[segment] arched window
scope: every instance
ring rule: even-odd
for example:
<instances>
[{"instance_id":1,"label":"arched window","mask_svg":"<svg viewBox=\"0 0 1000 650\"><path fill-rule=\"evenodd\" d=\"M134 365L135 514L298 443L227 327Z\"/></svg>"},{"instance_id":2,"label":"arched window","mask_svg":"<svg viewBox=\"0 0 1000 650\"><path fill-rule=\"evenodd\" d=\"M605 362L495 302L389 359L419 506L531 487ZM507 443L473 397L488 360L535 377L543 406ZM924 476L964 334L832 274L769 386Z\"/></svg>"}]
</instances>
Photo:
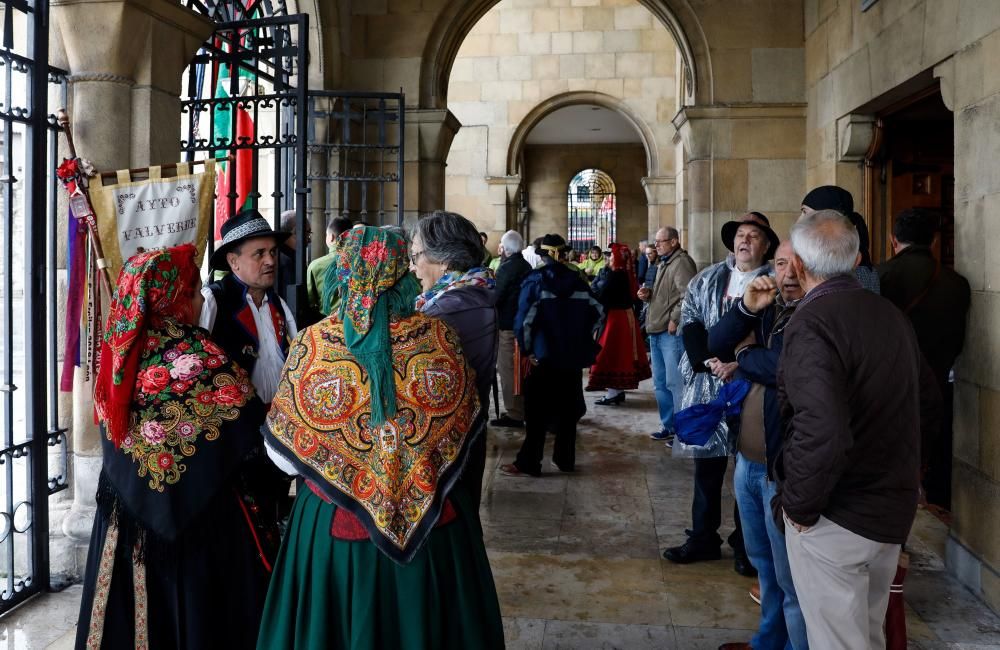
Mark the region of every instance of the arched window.
<instances>
[{"instance_id":1,"label":"arched window","mask_svg":"<svg viewBox=\"0 0 1000 650\"><path fill-rule=\"evenodd\" d=\"M616 193L614 181L608 174L600 169L583 169L570 180L567 199L568 219L568 242L577 252L583 252L595 245L605 249L616 239Z\"/></svg>"}]
</instances>

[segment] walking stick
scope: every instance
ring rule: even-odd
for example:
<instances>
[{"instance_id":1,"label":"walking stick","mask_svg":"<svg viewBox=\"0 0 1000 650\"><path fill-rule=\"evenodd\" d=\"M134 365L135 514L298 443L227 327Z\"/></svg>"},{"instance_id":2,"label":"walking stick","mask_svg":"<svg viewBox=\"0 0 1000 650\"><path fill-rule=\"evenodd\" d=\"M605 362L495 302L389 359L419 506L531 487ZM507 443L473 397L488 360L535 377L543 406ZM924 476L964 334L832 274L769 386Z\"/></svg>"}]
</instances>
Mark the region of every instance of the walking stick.
<instances>
[{"instance_id":1,"label":"walking stick","mask_svg":"<svg viewBox=\"0 0 1000 650\"><path fill-rule=\"evenodd\" d=\"M97 266L101 271L102 285L110 297L112 293L112 281L102 247L96 222L96 218L88 192L88 178L94 171L89 161L81 160L77 155L70 127L69 118L64 108L57 111L57 122L64 131L67 141L70 158L65 159L57 171L57 175L69 193L69 204L74 217L85 222L89 231L91 243Z\"/></svg>"}]
</instances>

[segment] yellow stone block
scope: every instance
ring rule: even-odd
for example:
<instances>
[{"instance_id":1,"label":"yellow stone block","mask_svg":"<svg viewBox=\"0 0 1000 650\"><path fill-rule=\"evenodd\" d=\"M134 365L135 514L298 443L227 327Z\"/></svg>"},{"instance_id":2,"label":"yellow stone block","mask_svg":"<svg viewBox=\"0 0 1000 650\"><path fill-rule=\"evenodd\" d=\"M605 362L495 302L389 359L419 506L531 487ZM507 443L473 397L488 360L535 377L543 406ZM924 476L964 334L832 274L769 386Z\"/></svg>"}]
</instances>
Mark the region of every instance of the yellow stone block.
<instances>
[{"instance_id":1,"label":"yellow stone block","mask_svg":"<svg viewBox=\"0 0 1000 650\"><path fill-rule=\"evenodd\" d=\"M615 9L596 7L588 7L584 9L583 18L583 30L604 31L614 24Z\"/></svg>"},{"instance_id":2,"label":"yellow stone block","mask_svg":"<svg viewBox=\"0 0 1000 650\"><path fill-rule=\"evenodd\" d=\"M716 102L726 103L752 102L752 76L751 71L752 63L749 49L717 49L712 52L714 90L714 98Z\"/></svg>"},{"instance_id":3,"label":"yellow stone block","mask_svg":"<svg viewBox=\"0 0 1000 650\"><path fill-rule=\"evenodd\" d=\"M554 8L545 8L543 9L534 9L532 17L533 31L537 33L548 33L560 31L559 10Z\"/></svg>"},{"instance_id":4,"label":"yellow stone block","mask_svg":"<svg viewBox=\"0 0 1000 650\"><path fill-rule=\"evenodd\" d=\"M769 119L741 119L733 120L733 133L732 156L738 158L767 158L788 159L805 157L805 119Z\"/></svg>"},{"instance_id":5,"label":"yellow stone block","mask_svg":"<svg viewBox=\"0 0 1000 650\"><path fill-rule=\"evenodd\" d=\"M579 8L564 8L559 10L559 27L560 31L571 32L583 31L583 9Z\"/></svg>"}]
</instances>

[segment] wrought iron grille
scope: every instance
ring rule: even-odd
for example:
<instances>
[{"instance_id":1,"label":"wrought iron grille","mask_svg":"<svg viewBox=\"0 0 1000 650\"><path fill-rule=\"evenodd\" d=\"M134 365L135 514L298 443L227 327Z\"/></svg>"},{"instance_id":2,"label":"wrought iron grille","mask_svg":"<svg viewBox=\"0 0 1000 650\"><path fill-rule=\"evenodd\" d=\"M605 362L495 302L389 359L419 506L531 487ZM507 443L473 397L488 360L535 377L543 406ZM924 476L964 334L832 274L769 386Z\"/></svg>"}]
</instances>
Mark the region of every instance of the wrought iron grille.
<instances>
[{"instance_id":1,"label":"wrought iron grille","mask_svg":"<svg viewBox=\"0 0 1000 650\"><path fill-rule=\"evenodd\" d=\"M296 210L297 235L295 277L288 295L289 306L298 314L304 305L306 195L309 191L305 179L306 159L305 140L298 135L306 132L307 111L298 109L307 105L306 84L300 74L307 70L308 15L300 14L293 16L276 16L219 24L214 35L195 57L188 69L187 96L182 99L182 117L186 133L181 142L181 148L187 160L229 156L220 172L209 252L219 237L217 223L242 209L252 207L271 219L277 229L281 212Z\"/></svg>"},{"instance_id":2,"label":"wrought iron grille","mask_svg":"<svg viewBox=\"0 0 1000 650\"><path fill-rule=\"evenodd\" d=\"M65 72L48 66L48 6L46 0L0 0L3 22L0 55L0 283L0 499L0 614L49 587L49 496L66 488L66 429L60 427L57 373L58 308L57 242L67 240L60 236L56 205L57 123L49 108L66 105Z\"/></svg>"},{"instance_id":3,"label":"wrought iron grille","mask_svg":"<svg viewBox=\"0 0 1000 650\"><path fill-rule=\"evenodd\" d=\"M186 7L210 18L217 23L224 23L257 18L288 15L286 3L282 0L185 0L184 3Z\"/></svg>"},{"instance_id":4,"label":"wrought iron grille","mask_svg":"<svg viewBox=\"0 0 1000 650\"><path fill-rule=\"evenodd\" d=\"M309 181L314 185L310 197L310 214L321 210L328 220L339 214L357 223L376 225L403 225L403 134L405 118L405 101L403 93L366 93L311 91L309 95Z\"/></svg>"},{"instance_id":5,"label":"wrought iron grille","mask_svg":"<svg viewBox=\"0 0 1000 650\"><path fill-rule=\"evenodd\" d=\"M216 18L238 16L247 18L218 24L214 35L193 60L188 70L187 95L181 99L185 133L180 144L187 160L229 156L226 174L216 193L216 214L220 220L244 207L255 207L278 228L281 212L296 210L295 279L286 299L297 317L305 313L304 279L309 255L304 226L307 220L321 224L340 214L372 225L403 224L403 137L405 106L403 93L361 93L307 89L308 17L302 14L269 16L267 11L285 12L284 4L245 0L211 3L189 0L188 6Z\"/></svg>"},{"instance_id":6,"label":"wrought iron grille","mask_svg":"<svg viewBox=\"0 0 1000 650\"><path fill-rule=\"evenodd\" d=\"M596 245L605 251L616 238L616 194L614 182L608 174L598 169L585 169L574 176L569 185L567 198L568 214L568 243L576 252L583 252Z\"/></svg>"}]
</instances>

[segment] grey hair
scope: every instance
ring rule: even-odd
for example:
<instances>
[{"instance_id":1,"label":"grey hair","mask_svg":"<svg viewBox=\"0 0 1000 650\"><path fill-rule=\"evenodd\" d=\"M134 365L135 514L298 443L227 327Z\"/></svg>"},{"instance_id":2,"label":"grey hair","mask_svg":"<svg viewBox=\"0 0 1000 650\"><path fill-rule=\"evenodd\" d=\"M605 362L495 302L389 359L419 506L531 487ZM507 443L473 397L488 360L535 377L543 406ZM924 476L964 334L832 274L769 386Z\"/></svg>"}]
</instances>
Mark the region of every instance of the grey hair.
<instances>
[{"instance_id":1,"label":"grey hair","mask_svg":"<svg viewBox=\"0 0 1000 650\"><path fill-rule=\"evenodd\" d=\"M291 233L295 233L296 221L295 222L296 212L293 208L292 210L286 210L280 214L279 222L279 226L282 232Z\"/></svg>"},{"instance_id":2,"label":"grey hair","mask_svg":"<svg viewBox=\"0 0 1000 650\"><path fill-rule=\"evenodd\" d=\"M392 224L388 224L380 227L381 229L392 233L397 235L402 238L409 247L410 241L409 233L402 227L398 225Z\"/></svg>"},{"instance_id":3,"label":"grey hair","mask_svg":"<svg viewBox=\"0 0 1000 650\"><path fill-rule=\"evenodd\" d=\"M486 254L479 232L473 223L459 214L440 210L418 220L411 233L411 239L419 234L423 247L423 251L429 261L445 264L448 270L465 271L482 265Z\"/></svg>"},{"instance_id":4,"label":"grey hair","mask_svg":"<svg viewBox=\"0 0 1000 650\"><path fill-rule=\"evenodd\" d=\"M524 248L524 240L521 234L514 230L509 230L503 234L500 242L507 254L513 254L521 252Z\"/></svg>"},{"instance_id":5,"label":"grey hair","mask_svg":"<svg viewBox=\"0 0 1000 650\"><path fill-rule=\"evenodd\" d=\"M819 280L825 280L838 275L852 273L856 263L860 245L860 238L857 230L846 216L836 210L820 210L801 217L792 227L790 236L793 248L809 275Z\"/></svg>"},{"instance_id":6,"label":"grey hair","mask_svg":"<svg viewBox=\"0 0 1000 650\"><path fill-rule=\"evenodd\" d=\"M668 239L679 239L680 235L679 236L679 232L675 227L668 226L663 229L667 232Z\"/></svg>"}]
</instances>

